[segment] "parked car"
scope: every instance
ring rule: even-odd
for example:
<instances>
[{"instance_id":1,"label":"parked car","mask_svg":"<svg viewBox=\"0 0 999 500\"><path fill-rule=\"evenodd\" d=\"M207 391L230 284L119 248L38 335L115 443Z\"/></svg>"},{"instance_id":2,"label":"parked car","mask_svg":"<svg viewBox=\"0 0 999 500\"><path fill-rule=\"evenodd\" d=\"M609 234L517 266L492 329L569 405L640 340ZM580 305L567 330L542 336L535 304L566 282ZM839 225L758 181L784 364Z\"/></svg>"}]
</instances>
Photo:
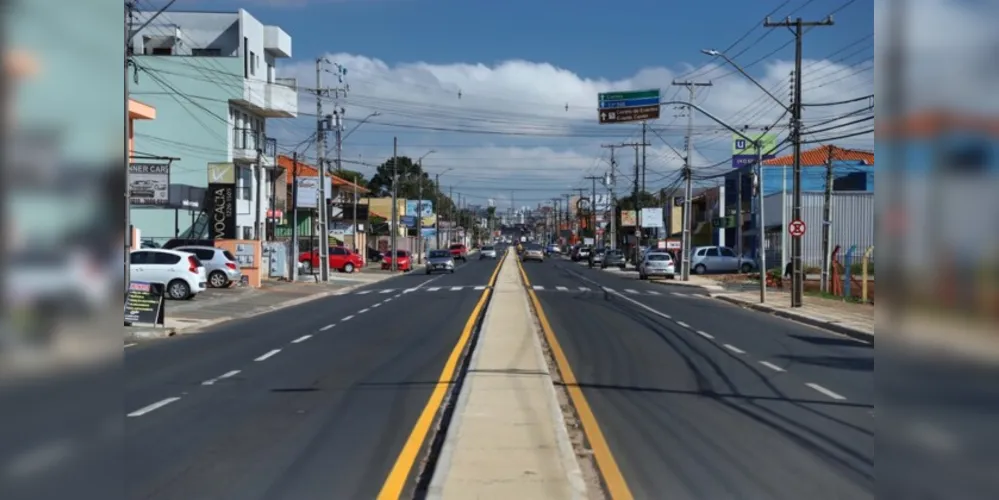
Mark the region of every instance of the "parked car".
<instances>
[{"instance_id":1,"label":"parked car","mask_svg":"<svg viewBox=\"0 0 999 500\"><path fill-rule=\"evenodd\" d=\"M652 276L661 276L672 280L675 276L675 262L669 253L653 251L646 254L644 258L638 267L640 280L646 280Z\"/></svg>"},{"instance_id":2,"label":"parked car","mask_svg":"<svg viewBox=\"0 0 999 500\"><path fill-rule=\"evenodd\" d=\"M480 260L485 259L497 259L497 250L495 246L484 246L480 251L479 256Z\"/></svg>"},{"instance_id":3,"label":"parked car","mask_svg":"<svg viewBox=\"0 0 999 500\"><path fill-rule=\"evenodd\" d=\"M544 262L545 257L543 248L541 245L534 243L529 243L524 246L522 257L523 262L531 261Z\"/></svg>"},{"instance_id":4,"label":"parked car","mask_svg":"<svg viewBox=\"0 0 999 500\"><path fill-rule=\"evenodd\" d=\"M467 247L463 244L459 243L455 243L450 245L449 250L452 257L455 260L467 261L467 257L468 251Z\"/></svg>"},{"instance_id":5,"label":"parked car","mask_svg":"<svg viewBox=\"0 0 999 500\"><path fill-rule=\"evenodd\" d=\"M393 262L396 262L396 267L398 271L408 272L412 270L412 257L411 253L405 250L397 250L394 258L389 254L385 254L382 260L381 270L391 270Z\"/></svg>"},{"instance_id":6,"label":"parked car","mask_svg":"<svg viewBox=\"0 0 999 500\"><path fill-rule=\"evenodd\" d=\"M606 251L600 265L601 269L605 269L609 267L617 267L624 270L626 266L626 259L623 251L615 249L611 249Z\"/></svg>"},{"instance_id":7,"label":"parked car","mask_svg":"<svg viewBox=\"0 0 999 500\"><path fill-rule=\"evenodd\" d=\"M130 252L130 280L135 281L164 284L167 297L176 300L188 300L207 288L207 276L205 268L197 256L191 253L176 250L154 249L141 249Z\"/></svg>"},{"instance_id":8,"label":"parked car","mask_svg":"<svg viewBox=\"0 0 999 500\"><path fill-rule=\"evenodd\" d=\"M350 249L342 246L329 247L329 268L340 272L351 273L356 269L364 267L364 261L361 256ZM310 252L302 252L299 256L299 261L302 271L306 273L310 273L315 269L320 267L319 249L315 249Z\"/></svg>"},{"instance_id":9,"label":"parked car","mask_svg":"<svg viewBox=\"0 0 999 500\"><path fill-rule=\"evenodd\" d=\"M714 246L694 247L691 252L690 268L695 274L716 273L733 273L737 272L750 273L756 266L754 260L738 256L731 248Z\"/></svg>"},{"instance_id":10,"label":"parked car","mask_svg":"<svg viewBox=\"0 0 999 500\"><path fill-rule=\"evenodd\" d=\"M455 262L450 251L448 250L431 250L428 255L426 266L426 274L431 274L437 271L452 273L453 274L455 270Z\"/></svg>"},{"instance_id":11,"label":"parked car","mask_svg":"<svg viewBox=\"0 0 999 500\"><path fill-rule=\"evenodd\" d=\"M366 247L366 257L369 262L376 263L381 262L384 256L384 254L376 249L370 247Z\"/></svg>"},{"instance_id":12,"label":"parked car","mask_svg":"<svg viewBox=\"0 0 999 500\"><path fill-rule=\"evenodd\" d=\"M234 255L227 250L205 246L181 246L175 250L193 253L202 262L206 270L209 286L215 288L223 288L228 286L233 282L239 282L242 275L241 270Z\"/></svg>"}]
</instances>

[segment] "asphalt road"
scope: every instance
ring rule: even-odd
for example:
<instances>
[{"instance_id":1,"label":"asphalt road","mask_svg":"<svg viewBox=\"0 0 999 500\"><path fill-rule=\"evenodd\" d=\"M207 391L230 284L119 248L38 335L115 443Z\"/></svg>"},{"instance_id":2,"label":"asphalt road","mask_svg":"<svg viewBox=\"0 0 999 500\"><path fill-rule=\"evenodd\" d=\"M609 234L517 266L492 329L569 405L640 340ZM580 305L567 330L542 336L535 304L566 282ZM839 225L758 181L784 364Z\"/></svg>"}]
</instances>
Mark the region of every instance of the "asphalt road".
<instances>
[{"instance_id":1,"label":"asphalt road","mask_svg":"<svg viewBox=\"0 0 999 500\"><path fill-rule=\"evenodd\" d=\"M874 348L778 318L742 309L701 295L699 289L642 282L630 274L601 271L557 258L541 264L525 263L524 268L616 462L634 498L873 498L875 494L874 451Z\"/></svg>"},{"instance_id":2,"label":"asphalt road","mask_svg":"<svg viewBox=\"0 0 999 500\"><path fill-rule=\"evenodd\" d=\"M471 260L454 274L427 276L422 273L407 274L366 287L372 293L335 296L221 326L200 334L145 343L126 349L125 436L125 474L127 498L182 499L203 498L232 499L374 498L395 462L482 292L471 287L487 284L497 262ZM424 288L462 286L462 293L429 293Z\"/></svg>"}]
</instances>

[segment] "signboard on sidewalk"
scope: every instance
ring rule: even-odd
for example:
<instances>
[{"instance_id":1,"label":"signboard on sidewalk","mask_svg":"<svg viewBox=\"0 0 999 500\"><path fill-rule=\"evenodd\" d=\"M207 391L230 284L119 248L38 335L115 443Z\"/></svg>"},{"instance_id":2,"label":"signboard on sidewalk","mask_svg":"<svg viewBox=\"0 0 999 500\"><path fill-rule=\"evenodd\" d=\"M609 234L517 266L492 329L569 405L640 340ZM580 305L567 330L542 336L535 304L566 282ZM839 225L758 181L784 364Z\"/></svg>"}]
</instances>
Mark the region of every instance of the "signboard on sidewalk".
<instances>
[{"instance_id":1,"label":"signboard on sidewalk","mask_svg":"<svg viewBox=\"0 0 999 500\"><path fill-rule=\"evenodd\" d=\"M131 281L125 294L124 303L124 322L126 326L136 323L159 325L165 325L164 296L164 284L154 283Z\"/></svg>"},{"instance_id":2,"label":"signboard on sidewalk","mask_svg":"<svg viewBox=\"0 0 999 500\"><path fill-rule=\"evenodd\" d=\"M314 209L318 208L319 176L301 176L296 178L296 203L298 208ZM326 177L325 182L325 191L326 199L330 201L332 194L332 185L330 179Z\"/></svg>"},{"instance_id":3,"label":"signboard on sidewalk","mask_svg":"<svg viewBox=\"0 0 999 500\"><path fill-rule=\"evenodd\" d=\"M128 168L129 175L128 184L130 204L134 206L164 206L169 203L170 163L129 163Z\"/></svg>"}]
</instances>

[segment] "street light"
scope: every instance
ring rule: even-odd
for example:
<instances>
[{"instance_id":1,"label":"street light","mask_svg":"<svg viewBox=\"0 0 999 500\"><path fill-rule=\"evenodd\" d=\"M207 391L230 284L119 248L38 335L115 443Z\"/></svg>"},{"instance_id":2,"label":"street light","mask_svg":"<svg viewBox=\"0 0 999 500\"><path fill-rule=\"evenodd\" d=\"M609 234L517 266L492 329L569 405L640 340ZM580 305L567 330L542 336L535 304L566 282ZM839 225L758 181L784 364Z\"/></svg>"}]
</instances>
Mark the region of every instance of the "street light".
<instances>
[{"instance_id":1,"label":"street light","mask_svg":"<svg viewBox=\"0 0 999 500\"><path fill-rule=\"evenodd\" d=\"M418 158L417 163L419 174L418 184L419 182L417 209L417 249L418 263L422 264L423 260L423 254L425 251L425 243L422 235L423 205L422 207L423 197L423 179L422 160L426 157L436 152L436 150L431 150Z\"/></svg>"},{"instance_id":2,"label":"street light","mask_svg":"<svg viewBox=\"0 0 999 500\"><path fill-rule=\"evenodd\" d=\"M746 72L743 68L736 63L725 54L719 51L711 49L702 49L701 52L709 56L722 58L725 61L732 66L755 85L763 92L788 112L791 112L790 108L784 104L781 100L776 97L760 83Z\"/></svg>"},{"instance_id":3,"label":"street light","mask_svg":"<svg viewBox=\"0 0 999 500\"><path fill-rule=\"evenodd\" d=\"M370 119L381 115L380 111L371 113L361 120L349 131L341 139L341 141L346 140L349 136Z\"/></svg>"}]
</instances>

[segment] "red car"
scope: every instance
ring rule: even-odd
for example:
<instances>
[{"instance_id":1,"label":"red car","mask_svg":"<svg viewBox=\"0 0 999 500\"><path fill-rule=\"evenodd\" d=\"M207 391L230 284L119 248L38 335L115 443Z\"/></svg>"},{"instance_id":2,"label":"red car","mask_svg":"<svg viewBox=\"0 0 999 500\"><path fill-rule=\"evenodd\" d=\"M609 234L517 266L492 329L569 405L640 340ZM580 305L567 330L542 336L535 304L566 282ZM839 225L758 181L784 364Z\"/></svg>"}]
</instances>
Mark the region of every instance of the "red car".
<instances>
[{"instance_id":1,"label":"red car","mask_svg":"<svg viewBox=\"0 0 999 500\"><path fill-rule=\"evenodd\" d=\"M364 260L360 255L345 247L339 246L329 248L329 263L330 269L334 269L341 272L350 273L364 266ZM319 251L316 249L311 252L302 252L299 257L299 261L303 272L311 273L313 269L318 269L320 265Z\"/></svg>"},{"instance_id":2,"label":"red car","mask_svg":"<svg viewBox=\"0 0 999 500\"><path fill-rule=\"evenodd\" d=\"M452 257L455 260L467 261L467 256L468 252L467 247L463 244L459 243L451 244L449 249Z\"/></svg>"},{"instance_id":3,"label":"red car","mask_svg":"<svg viewBox=\"0 0 999 500\"><path fill-rule=\"evenodd\" d=\"M395 260L391 257L390 253L386 253L382 260L382 270L391 270L393 260L396 261L397 270L408 272L412 270L412 257L411 253L405 250L397 250Z\"/></svg>"}]
</instances>

